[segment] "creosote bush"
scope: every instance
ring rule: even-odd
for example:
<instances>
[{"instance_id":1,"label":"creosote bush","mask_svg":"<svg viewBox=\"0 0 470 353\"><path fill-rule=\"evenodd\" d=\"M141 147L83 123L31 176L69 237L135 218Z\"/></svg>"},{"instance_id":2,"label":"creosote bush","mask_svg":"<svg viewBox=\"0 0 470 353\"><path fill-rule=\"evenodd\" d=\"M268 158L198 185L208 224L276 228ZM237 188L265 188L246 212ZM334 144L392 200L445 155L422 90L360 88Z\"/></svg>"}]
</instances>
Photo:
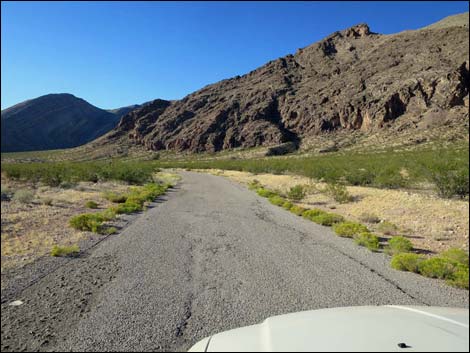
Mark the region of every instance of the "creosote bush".
<instances>
[{"instance_id":1,"label":"creosote bush","mask_svg":"<svg viewBox=\"0 0 470 353\"><path fill-rule=\"evenodd\" d=\"M92 209L96 209L98 208L98 204L96 202L92 201L88 201L85 203L85 207L88 208Z\"/></svg>"},{"instance_id":2,"label":"creosote bush","mask_svg":"<svg viewBox=\"0 0 470 353\"><path fill-rule=\"evenodd\" d=\"M353 201L353 197L352 196L348 191L345 185L337 183L329 183L326 187L325 192L329 195L337 202L342 203L340 204L347 203Z\"/></svg>"},{"instance_id":3,"label":"creosote bush","mask_svg":"<svg viewBox=\"0 0 470 353\"><path fill-rule=\"evenodd\" d=\"M360 246L364 246L365 247L371 251L378 251L379 247L379 238L375 235L371 233L367 232L362 232L354 236L355 243Z\"/></svg>"},{"instance_id":4,"label":"creosote bush","mask_svg":"<svg viewBox=\"0 0 470 353\"><path fill-rule=\"evenodd\" d=\"M344 221L344 218L340 215L337 214L324 212L324 213L319 214L316 216L311 217L311 220L316 223L322 225L327 226L331 226L337 223Z\"/></svg>"},{"instance_id":5,"label":"creosote bush","mask_svg":"<svg viewBox=\"0 0 470 353\"><path fill-rule=\"evenodd\" d=\"M419 272L423 275L427 277L443 279L450 279L453 273L458 269L459 263L452 260L447 259L439 257L434 257L425 260L419 264Z\"/></svg>"},{"instance_id":6,"label":"creosote bush","mask_svg":"<svg viewBox=\"0 0 470 353\"><path fill-rule=\"evenodd\" d=\"M359 223L347 221L347 222L338 223L333 226L333 231L338 235L342 237L347 237L351 238L361 233L368 233L369 231L367 227Z\"/></svg>"},{"instance_id":7,"label":"creosote bush","mask_svg":"<svg viewBox=\"0 0 470 353\"><path fill-rule=\"evenodd\" d=\"M109 191L103 193L103 196L105 199L114 203L123 203L127 201L128 196L124 194L120 194L113 192L109 192Z\"/></svg>"},{"instance_id":8,"label":"creosote bush","mask_svg":"<svg viewBox=\"0 0 470 353\"><path fill-rule=\"evenodd\" d=\"M442 252L439 256L439 257L451 260L461 264L464 265L468 266L469 262L469 254L465 251L461 249L456 248L452 248Z\"/></svg>"},{"instance_id":9,"label":"creosote bush","mask_svg":"<svg viewBox=\"0 0 470 353\"><path fill-rule=\"evenodd\" d=\"M30 203L33 201L35 195L34 192L31 191L26 189L20 189L15 192L12 198L12 199L20 202L25 204Z\"/></svg>"},{"instance_id":10,"label":"creosote bush","mask_svg":"<svg viewBox=\"0 0 470 353\"><path fill-rule=\"evenodd\" d=\"M404 253L411 252L413 249L413 245L411 241L401 236L393 236L388 242L388 244L386 248L385 247L385 252L390 255L394 255L400 253Z\"/></svg>"},{"instance_id":11,"label":"creosote bush","mask_svg":"<svg viewBox=\"0 0 470 353\"><path fill-rule=\"evenodd\" d=\"M51 252L51 256L57 257L74 256L78 255L81 249L77 246L79 245L63 246L59 246L55 245L52 249Z\"/></svg>"},{"instance_id":12,"label":"creosote bush","mask_svg":"<svg viewBox=\"0 0 470 353\"><path fill-rule=\"evenodd\" d=\"M296 185L292 187L291 187L287 194L287 197L292 200L297 201L298 201L302 200L305 196L306 194L305 187L301 185Z\"/></svg>"},{"instance_id":13,"label":"creosote bush","mask_svg":"<svg viewBox=\"0 0 470 353\"><path fill-rule=\"evenodd\" d=\"M421 262L425 260L424 256L412 253L400 253L393 255L391 262L391 267L397 270L404 271L419 273L419 267Z\"/></svg>"}]
</instances>

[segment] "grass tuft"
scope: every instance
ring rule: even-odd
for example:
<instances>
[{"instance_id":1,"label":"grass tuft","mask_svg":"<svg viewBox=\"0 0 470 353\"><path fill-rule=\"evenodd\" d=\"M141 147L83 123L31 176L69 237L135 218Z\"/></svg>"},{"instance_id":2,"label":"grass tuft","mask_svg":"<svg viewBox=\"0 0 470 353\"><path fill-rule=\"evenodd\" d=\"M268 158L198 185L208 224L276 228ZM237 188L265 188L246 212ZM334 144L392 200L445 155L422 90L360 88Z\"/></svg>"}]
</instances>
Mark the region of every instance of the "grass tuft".
<instances>
[{"instance_id":1,"label":"grass tuft","mask_svg":"<svg viewBox=\"0 0 470 353\"><path fill-rule=\"evenodd\" d=\"M65 246L59 246L55 245L52 249L51 252L51 256L57 257L74 256L78 255L81 249L77 246L79 245Z\"/></svg>"}]
</instances>

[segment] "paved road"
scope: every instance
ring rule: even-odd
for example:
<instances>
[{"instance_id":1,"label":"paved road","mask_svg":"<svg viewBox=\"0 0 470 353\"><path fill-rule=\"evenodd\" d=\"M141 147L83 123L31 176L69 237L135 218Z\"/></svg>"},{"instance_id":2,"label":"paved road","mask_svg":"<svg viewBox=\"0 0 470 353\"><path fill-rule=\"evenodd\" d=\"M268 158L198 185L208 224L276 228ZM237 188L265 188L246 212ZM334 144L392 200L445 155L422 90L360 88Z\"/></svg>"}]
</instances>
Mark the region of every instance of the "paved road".
<instances>
[{"instance_id":1,"label":"paved road","mask_svg":"<svg viewBox=\"0 0 470 353\"><path fill-rule=\"evenodd\" d=\"M389 258L381 254L375 254L354 245L351 240L337 237L328 229L303 219L272 205L244 187L221 177L185 172L182 183L164 201L140 216L124 232L101 243L86 260L100 263L99 259L109 259L118 264L110 281L103 284L98 294L94 296L89 308L64 335L52 349L88 351L146 351L185 350L203 337L228 329L261 322L269 316L297 311L339 306L397 304L439 305L468 307L468 292L451 288L440 282L408 273L391 270L388 265Z\"/></svg>"}]
</instances>

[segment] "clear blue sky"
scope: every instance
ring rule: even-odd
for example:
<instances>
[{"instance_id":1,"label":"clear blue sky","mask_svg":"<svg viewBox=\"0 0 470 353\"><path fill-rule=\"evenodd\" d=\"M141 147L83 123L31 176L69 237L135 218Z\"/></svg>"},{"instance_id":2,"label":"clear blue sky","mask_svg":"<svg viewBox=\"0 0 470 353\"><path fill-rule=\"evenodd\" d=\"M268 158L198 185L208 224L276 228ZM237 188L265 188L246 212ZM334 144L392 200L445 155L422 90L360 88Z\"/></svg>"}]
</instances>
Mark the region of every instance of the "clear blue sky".
<instances>
[{"instance_id":1,"label":"clear blue sky","mask_svg":"<svg viewBox=\"0 0 470 353\"><path fill-rule=\"evenodd\" d=\"M1 2L1 105L2 109L22 101L49 93L71 93L101 108L116 108L157 98L178 99L210 83L248 72L269 61L288 54L319 40L333 32L361 22L367 22L373 31L386 34L422 27L448 15L469 11L467 2L212 2Z\"/></svg>"}]
</instances>

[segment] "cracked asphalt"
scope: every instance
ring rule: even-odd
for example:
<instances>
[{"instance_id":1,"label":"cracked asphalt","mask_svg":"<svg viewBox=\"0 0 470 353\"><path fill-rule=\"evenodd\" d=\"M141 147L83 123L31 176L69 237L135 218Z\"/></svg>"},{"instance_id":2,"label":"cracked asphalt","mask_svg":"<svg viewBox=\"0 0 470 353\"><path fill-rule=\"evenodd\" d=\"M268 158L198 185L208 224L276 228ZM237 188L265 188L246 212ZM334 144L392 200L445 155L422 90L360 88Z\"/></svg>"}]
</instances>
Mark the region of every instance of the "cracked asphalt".
<instances>
[{"instance_id":1,"label":"cracked asphalt","mask_svg":"<svg viewBox=\"0 0 470 353\"><path fill-rule=\"evenodd\" d=\"M137 218L123 232L100 243L84 261L98 261L95 259L113 259L113 274L90 297L90 305L71 315L72 323L56 329L54 341L38 350L89 351L185 351L202 338L221 331L247 325L259 323L269 316L299 311L342 306L400 304L429 305L468 307L468 291L451 288L440 281L428 279L415 274L396 271L389 268L389 256L382 254L376 254L355 245L351 240L335 236L329 228L322 227L277 207L240 185L221 177L182 171L183 181L159 203ZM34 299L33 294L26 294L24 309ZM54 278L46 279L49 288L54 287ZM84 277L89 270L80 272ZM2 324L2 341L5 332ZM17 309L9 307L10 312Z\"/></svg>"}]
</instances>

